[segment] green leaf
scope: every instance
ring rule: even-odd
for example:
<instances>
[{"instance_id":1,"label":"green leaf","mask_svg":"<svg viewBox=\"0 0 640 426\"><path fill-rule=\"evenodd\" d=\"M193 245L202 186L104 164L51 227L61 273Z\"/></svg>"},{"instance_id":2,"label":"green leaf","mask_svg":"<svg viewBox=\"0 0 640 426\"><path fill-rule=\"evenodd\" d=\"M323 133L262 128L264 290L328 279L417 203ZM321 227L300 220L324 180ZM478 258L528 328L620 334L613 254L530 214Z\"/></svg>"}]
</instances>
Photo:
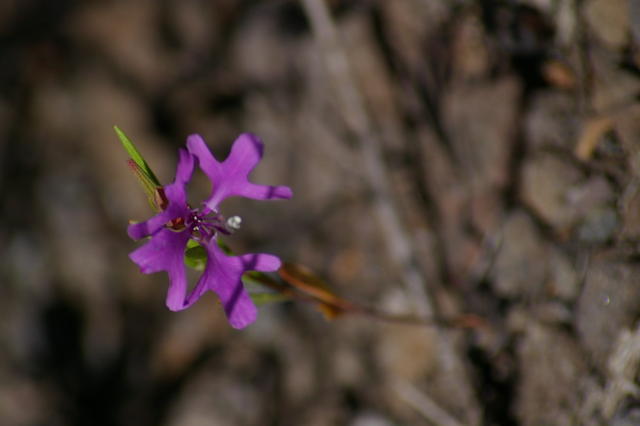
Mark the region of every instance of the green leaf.
<instances>
[{"instance_id":1,"label":"green leaf","mask_svg":"<svg viewBox=\"0 0 640 426\"><path fill-rule=\"evenodd\" d=\"M119 127L115 126L113 127L122 144L132 160L138 165L142 174L157 187L162 187L159 181L151 169L142 156L131 141Z\"/></svg>"},{"instance_id":2,"label":"green leaf","mask_svg":"<svg viewBox=\"0 0 640 426\"><path fill-rule=\"evenodd\" d=\"M185 254L184 262L187 266L196 270L200 271L204 270L206 264L207 258L207 253L205 249L197 242L193 240L189 240Z\"/></svg>"},{"instance_id":3,"label":"green leaf","mask_svg":"<svg viewBox=\"0 0 640 426\"><path fill-rule=\"evenodd\" d=\"M277 293L259 292L257 293L250 293L250 296L253 302L257 305L264 305L270 303L274 303L288 301L292 299L286 295Z\"/></svg>"},{"instance_id":4,"label":"green leaf","mask_svg":"<svg viewBox=\"0 0 640 426\"><path fill-rule=\"evenodd\" d=\"M136 177L146 195L149 203L152 209L157 212L164 210L168 204L163 188L156 185L138 165L133 159L129 159L128 164Z\"/></svg>"},{"instance_id":5,"label":"green leaf","mask_svg":"<svg viewBox=\"0 0 640 426\"><path fill-rule=\"evenodd\" d=\"M225 254L229 256L233 256L233 252L229 246L220 239L217 239L217 243L219 247Z\"/></svg>"},{"instance_id":6,"label":"green leaf","mask_svg":"<svg viewBox=\"0 0 640 426\"><path fill-rule=\"evenodd\" d=\"M242 276L242 281L247 285L253 286L256 288L260 288L265 289L265 285L262 280L266 277L268 278L265 273L258 271L246 271Z\"/></svg>"}]
</instances>

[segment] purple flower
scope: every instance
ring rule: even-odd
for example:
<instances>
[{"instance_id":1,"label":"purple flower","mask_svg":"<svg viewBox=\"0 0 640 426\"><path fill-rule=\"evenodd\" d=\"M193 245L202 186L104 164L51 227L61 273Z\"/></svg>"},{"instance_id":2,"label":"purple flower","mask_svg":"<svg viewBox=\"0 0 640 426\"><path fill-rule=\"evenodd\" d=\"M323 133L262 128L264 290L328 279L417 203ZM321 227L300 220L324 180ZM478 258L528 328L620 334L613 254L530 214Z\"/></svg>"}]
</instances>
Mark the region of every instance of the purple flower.
<instances>
[{"instance_id":1,"label":"purple flower","mask_svg":"<svg viewBox=\"0 0 640 426\"><path fill-rule=\"evenodd\" d=\"M279 258L269 254L248 254L237 256L228 256L218 247L217 238L219 233L229 234L233 226L220 214L219 205L226 197L239 196L260 200L292 198L290 187L257 185L248 181L248 176L262 158L263 143L253 134L242 134L236 140L227 159L221 163L217 161L199 135L190 135L187 140L187 150L180 149L175 181L163 188L166 204L163 211L145 222L133 224L128 227L128 235L135 240L151 236L150 240L130 254L130 258L138 265L143 273L167 271L170 281L166 302L170 310L177 311L187 308L197 301L208 289L215 292L220 299L230 324L235 328L242 328L256 320L257 309L242 284L241 277L245 271L276 271L281 265ZM207 260L203 273L193 290L188 295L184 257L187 244L190 239L197 241L206 250ZM196 162L212 182L211 194L200 207L192 208L187 204L186 186L192 176Z\"/></svg>"}]
</instances>

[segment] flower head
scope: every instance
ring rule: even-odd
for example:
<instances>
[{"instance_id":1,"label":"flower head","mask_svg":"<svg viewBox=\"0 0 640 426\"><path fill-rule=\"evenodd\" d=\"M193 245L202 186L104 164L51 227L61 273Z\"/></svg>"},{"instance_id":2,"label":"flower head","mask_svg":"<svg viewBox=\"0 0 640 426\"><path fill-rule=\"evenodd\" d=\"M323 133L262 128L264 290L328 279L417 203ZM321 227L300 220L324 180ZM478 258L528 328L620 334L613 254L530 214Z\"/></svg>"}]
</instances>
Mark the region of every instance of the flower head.
<instances>
[{"instance_id":1,"label":"flower head","mask_svg":"<svg viewBox=\"0 0 640 426\"><path fill-rule=\"evenodd\" d=\"M240 280L245 271L274 271L280 268L281 263L278 257L268 254L250 254L231 256L224 253L217 243L219 233L227 234L240 224L238 218L225 219L219 211L219 204L228 197L241 196L258 200L283 199L291 198L292 193L289 187L259 185L249 182L248 176L262 158L263 144L255 135L244 133L237 138L227 159L221 163L217 161L199 135L190 135L187 140L187 150L181 148L174 182L162 188L163 210L147 221L130 225L128 229L129 236L136 240L151 236L150 240L131 253L130 257L140 268L143 273L167 271L170 281L166 302L169 309L176 311L187 308L197 301L208 289L215 292L220 299L230 324L235 328L243 328L256 319L257 310ZM205 249L207 260L203 273L192 291L187 294L187 281L184 260L188 240L194 240ZM193 209L187 202L186 187L197 164L212 182L211 195L199 206Z\"/></svg>"}]
</instances>

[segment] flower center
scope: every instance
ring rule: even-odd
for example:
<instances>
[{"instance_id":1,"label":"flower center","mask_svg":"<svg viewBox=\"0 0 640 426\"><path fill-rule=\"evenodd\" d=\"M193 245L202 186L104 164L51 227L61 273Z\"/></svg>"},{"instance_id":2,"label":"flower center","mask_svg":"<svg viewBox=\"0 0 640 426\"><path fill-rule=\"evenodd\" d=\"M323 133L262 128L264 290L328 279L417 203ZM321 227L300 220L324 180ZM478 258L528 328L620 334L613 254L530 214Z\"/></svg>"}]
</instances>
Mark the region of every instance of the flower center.
<instances>
[{"instance_id":1,"label":"flower center","mask_svg":"<svg viewBox=\"0 0 640 426\"><path fill-rule=\"evenodd\" d=\"M191 209L185 220L185 226L190 230L191 238L199 242L207 243L216 236L218 232L229 235L239 228L241 222L241 218L237 216L233 216L227 219L220 213L205 209Z\"/></svg>"}]
</instances>

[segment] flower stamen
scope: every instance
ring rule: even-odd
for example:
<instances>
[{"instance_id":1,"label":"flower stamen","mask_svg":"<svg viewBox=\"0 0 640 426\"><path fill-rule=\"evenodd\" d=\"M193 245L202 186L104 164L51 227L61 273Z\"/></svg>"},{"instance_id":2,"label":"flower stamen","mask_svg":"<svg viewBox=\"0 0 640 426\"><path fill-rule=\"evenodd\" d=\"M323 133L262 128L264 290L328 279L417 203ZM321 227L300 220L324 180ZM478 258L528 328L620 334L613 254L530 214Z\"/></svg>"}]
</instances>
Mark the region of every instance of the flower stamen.
<instances>
[{"instance_id":1,"label":"flower stamen","mask_svg":"<svg viewBox=\"0 0 640 426\"><path fill-rule=\"evenodd\" d=\"M173 220L167 226L173 230L179 230L188 229L192 239L200 242L207 243L219 233L229 235L238 230L242 221L239 216L233 216L227 219L219 212L210 211L205 207L202 209L190 209L186 217L180 217Z\"/></svg>"}]
</instances>

